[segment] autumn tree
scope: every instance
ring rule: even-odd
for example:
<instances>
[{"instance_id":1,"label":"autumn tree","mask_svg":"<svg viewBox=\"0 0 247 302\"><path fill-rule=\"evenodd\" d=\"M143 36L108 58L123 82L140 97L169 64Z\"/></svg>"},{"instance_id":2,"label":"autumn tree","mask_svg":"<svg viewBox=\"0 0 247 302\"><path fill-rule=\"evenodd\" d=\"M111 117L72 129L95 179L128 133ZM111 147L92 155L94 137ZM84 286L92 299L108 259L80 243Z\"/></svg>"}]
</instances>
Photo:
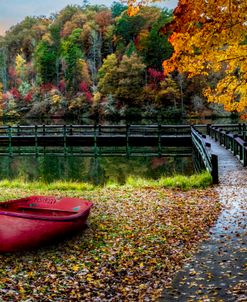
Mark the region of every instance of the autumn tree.
<instances>
[{"instance_id":1,"label":"autumn tree","mask_svg":"<svg viewBox=\"0 0 247 302\"><path fill-rule=\"evenodd\" d=\"M247 67L246 19L247 1L223 0L212 1L196 0L180 0L177 7L174 12L174 19L172 23L164 28L164 32L173 31L170 41L174 48L173 56L168 60L164 62L163 66L166 74L177 70L180 72L187 72L191 77L197 75L208 75L210 71L217 72L223 69L225 73L224 77L218 81L216 85L205 90L205 94L210 102L215 102L224 105L226 110L240 112L246 110L247 106L247 91L246 87L247 83ZM140 5L155 1L141 1L129 0L129 14L134 15L138 12Z\"/></svg>"},{"instance_id":2,"label":"autumn tree","mask_svg":"<svg viewBox=\"0 0 247 302\"><path fill-rule=\"evenodd\" d=\"M161 88L158 92L155 99L156 103L160 105L166 106L168 107L173 105L174 109L177 109L179 98L180 100L180 93L179 88L174 80L170 77L165 77L167 78L160 83Z\"/></svg>"},{"instance_id":3,"label":"autumn tree","mask_svg":"<svg viewBox=\"0 0 247 302\"><path fill-rule=\"evenodd\" d=\"M74 5L68 5L63 9L62 9L56 17L54 23L62 29L63 25L67 25L65 24L72 19L74 15L78 13L79 7L80 6Z\"/></svg>"},{"instance_id":4,"label":"autumn tree","mask_svg":"<svg viewBox=\"0 0 247 302\"><path fill-rule=\"evenodd\" d=\"M77 10L71 17L62 27L61 32L61 36L63 37L67 37L77 28L82 28L87 21L87 17L85 13L83 11L79 10Z\"/></svg>"},{"instance_id":5,"label":"autumn tree","mask_svg":"<svg viewBox=\"0 0 247 302\"><path fill-rule=\"evenodd\" d=\"M117 89L115 93L118 98L129 105L134 105L139 103L143 101L142 97L143 95L143 88L145 81L145 71L146 67L136 53L134 53L129 57L124 55L120 63L117 71L119 79L118 85Z\"/></svg>"},{"instance_id":6,"label":"autumn tree","mask_svg":"<svg viewBox=\"0 0 247 302\"><path fill-rule=\"evenodd\" d=\"M26 17L23 21L12 27L6 32L5 40L5 44L8 52L8 61L11 62L13 57L18 53L22 52L25 59L29 62L31 59L38 40L40 37L40 32L36 32L35 26L41 22L42 18L40 17ZM48 22L42 22L43 26L46 23L47 27L50 21L46 19Z\"/></svg>"},{"instance_id":7,"label":"autumn tree","mask_svg":"<svg viewBox=\"0 0 247 302\"><path fill-rule=\"evenodd\" d=\"M99 78L100 78L98 87L101 93L107 95L112 95L115 99L119 100L123 104L129 106L133 106L138 104L142 102L143 92L143 88L145 80L145 69L146 67L136 53L134 53L130 56L124 55L119 63L115 54L113 54L107 57L99 71Z\"/></svg>"}]
</instances>

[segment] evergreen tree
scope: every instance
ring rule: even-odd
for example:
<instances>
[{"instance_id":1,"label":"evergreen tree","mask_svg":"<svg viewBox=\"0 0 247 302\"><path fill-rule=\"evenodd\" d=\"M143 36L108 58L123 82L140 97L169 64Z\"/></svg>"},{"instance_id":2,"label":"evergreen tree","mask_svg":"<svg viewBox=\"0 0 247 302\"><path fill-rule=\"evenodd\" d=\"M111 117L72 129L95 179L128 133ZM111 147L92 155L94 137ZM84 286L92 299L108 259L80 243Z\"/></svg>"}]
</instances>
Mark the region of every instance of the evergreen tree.
<instances>
[{"instance_id":1,"label":"evergreen tree","mask_svg":"<svg viewBox=\"0 0 247 302\"><path fill-rule=\"evenodd\" d=\"M0 82L2 82L3 86L3 90L6 91L7 89L7 53L6 53L7 51L5 47L2 47L2 49L0 45Z\"/></svg>"},{"instance_id":2,"label":"evergreen tree","mask_svg":"<svg viewBox=\"0 0 247 302\"><path fill-rule=\"evenodd\" d=\"M38 78L40 78L42 83L53 83L56 75L56 54L53 48L49 44L48 42L42 40L37 46L35 53L36 62L36 66L38 74Z\"/></svg>"},{"instance_id":3,"label":"evergreen tree","mask_svg":"<svg viewBox=\"0 0 247 302\"><path fill-rule=\"evenodd\" d=\"M173 53L173 49L171 45L168 41L168 34L165 35L160 31L162 27L172 19L172 12L168 10L163 10L159 18L154 22L150 31L145 41L142 49L140 52L142 55L147 66L160 70L162 70L162 62L170 57Z\"/></svg>"},{"instance_id":4,"label":"evergreen tree","mask_svg":"<svg viewBox=\"0 0 247 302\"><path fill-rule=\"evenodd\" d=\"M67 90L70 91L77 91L79 83L78 84L77 77L79 72L78 65L83 58L84 56L81 47L80 43L80 39L81 29L75 29L69 37L62 41L61 48L62 52L62 56L65 62L65 78L67 82Z\"/></svg>"},{"instance_id":5,"label":"evergreen tree","mask_svg":"<svg viewBox=\"0 0 247 302\"><path fill-rule=\"evenodd\" d=\"M113 18L115 18L121 15L123 11L127 10L128 7L125 5L119 2L114 1L112 4L111 9Z\"/></svg>"}]
</instances>

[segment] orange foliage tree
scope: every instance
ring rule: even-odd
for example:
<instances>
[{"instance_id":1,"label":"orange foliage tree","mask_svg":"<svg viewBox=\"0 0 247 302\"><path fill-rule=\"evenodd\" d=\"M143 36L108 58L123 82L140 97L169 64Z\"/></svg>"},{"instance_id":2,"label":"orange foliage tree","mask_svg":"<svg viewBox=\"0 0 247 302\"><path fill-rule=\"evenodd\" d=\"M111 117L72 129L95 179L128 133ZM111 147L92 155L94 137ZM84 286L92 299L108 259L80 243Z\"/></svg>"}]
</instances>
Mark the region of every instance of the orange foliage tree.
<instances>
[{"instance_id":1,"label":"orange foliage tree","mask_svg":"<svg viewBox=\"0 0 247 302\"><path fill-rule=\"evenodd\" d=\"M163 63L164 71L167 74L175 70L188 73L190 77L200 74L207 75L212 72L224 72L224 76L213 86L207 88L204 92L210 102L223 104L226 110L242 112L246 111L247 107L247 0L179 0L178 4L174 12L174 18L172 22L162 30L165 32L171 31L170 42L174 48L174 52L171 58ZM156 0L144 0L142 1L130 0L128 2L130 15L136 14L141 6Z\"/></svg>"}]
</instances>

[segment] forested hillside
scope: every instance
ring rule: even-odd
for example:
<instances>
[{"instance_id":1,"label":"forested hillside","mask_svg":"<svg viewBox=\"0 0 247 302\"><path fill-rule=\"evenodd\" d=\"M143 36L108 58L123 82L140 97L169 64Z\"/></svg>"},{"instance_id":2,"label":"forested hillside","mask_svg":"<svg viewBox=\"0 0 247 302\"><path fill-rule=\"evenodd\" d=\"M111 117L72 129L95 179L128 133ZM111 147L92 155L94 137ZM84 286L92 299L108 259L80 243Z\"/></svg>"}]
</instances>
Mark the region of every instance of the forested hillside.
<instances>
[{"instance_id":1,"label":"forested hillside","mask_svg":"<svg viewBox=\"0 0 247 302\"><path fill-rule=\"evenodd\" d=\"M173 11L152 7L144 7L134 16L128 16L127 7L120 3L114 2L111 8L98 5L68 6L58 13L49 17L27 17L20 23L10 28L4 37L0 37L0 115L14 117L20 116L31 117L54 116L73 117L84 116L113 118L131 115L139 115L147 117L156 116L170 117L185 114L199 114L206 109L202 91L209 83L214 83L215 79L220 76L220 72L213 74L210 78L200 75L191 79L184 73L173 72L173 74L165 77L161 62L172 57L173 49L168 40L172 32L162 33L162 28L173 19Z\"/></svg>"}]
</instances>

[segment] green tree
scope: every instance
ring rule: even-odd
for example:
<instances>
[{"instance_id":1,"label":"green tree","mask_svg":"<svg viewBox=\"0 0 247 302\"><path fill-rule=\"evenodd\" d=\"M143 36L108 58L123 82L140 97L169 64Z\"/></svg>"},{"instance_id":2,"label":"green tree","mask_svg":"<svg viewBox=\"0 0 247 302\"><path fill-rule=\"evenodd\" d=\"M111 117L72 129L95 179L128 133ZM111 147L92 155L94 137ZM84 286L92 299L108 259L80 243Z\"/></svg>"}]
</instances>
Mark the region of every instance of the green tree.
<instances>
[{"instance_id":1,"label":"green tree","mask_svg":"<svg viewBox=\"0 0 247 302\"><path fill-rule=\"evenodd\" d=\"M145 41L142 49L140 52L144 59L145 64L149 67L156 68L154 69L162 70L162 62L170 57L173 53L173 49L171 45L168 41L168 35L162 34L160 30L162 29L164 25L171 21L172 17L172 12L168 10L163 10L159 18L154 22L150 31Z\"/></svg>"},{"instance_id":2,"label":"green tree","mask_svg":"<svg viewBox=\"0 0 247 302\"><path fill-rule=\"evenodd\" d=\"M6 91L7 89L7 51L5 47L3 45L2 48L0 43L0 82L2 82L3 86L3 90Z\"/></svg>"},{"instance_id":3,"label":"green tree","mask_svg":"<svg viewBox=\"0 0 247 302\"><path fill-rule=\"evenodd\" d=\"M126 11L128 7L125 5L119 2L114 1L112 4L111 9L113 18L115 18L121 15L123 11L124 13L125 9Z\"/></svg>"},{"instance_id":4,"label":"green tree","mask_svg":"<svg viewBox=\"0 0 247 302\"><path fill-rule=\"evenodd\" d=\"M47 41L41 40L37 46L35 53L36 66L38 74L38 76L41 80L42 83L54 83L56 78L57 67L56 65L57 55L56 51L53 46L48 43Z\"/></svg>"},{"instance_id":5,"label":"green tree","mask_svg":"<svg viewBox=\"0 0 247 302\"><path fill-rule=\"evenodd\" d=\"M113 95L118 84L118 75L117 77L118 62L117 58L115 54L110 54L112 55L108 55L106 59L104 59L102 67L99 69L98 74L99 80L98 84L98 88L101 93L105 95Z\"/></svg>"},{"instance_id":6,"label":"green tree","mask_svg":"<svg viewBox=\"0 0 247 302\"><path fill-rule=\"evenodd\" d=\"M136 46L135 45L133 41L131 41L126 49L125 54L126 55L129 57L134 53L137 52Z\"/></svg>"},{"instance_id":7,"label":"green tree","mask_svg":"<svg viewBox=\"0 0 247 302\"><path fill-rule=\"evenodd\" d=\"M78 65L79 65L84 56L82 50L81 43L80 39L81 29L75 29L69 37L63 40L61 46L61 50L62 56L65 62L65 78L67 82L67 87L68 91L76 91L78 88L78 84L79 84L77 80L79 75L80 75L80 70L78 69Z\"/></svg>"},{"instance_id":8,"label":"green tree","mask_svg":"<svg viewBox=\"0 0 247 302\"><path fill-rule=\"evenodd\" d=\"M116 39L116 45L117 47L119 43L123 43L126 46L137 37L140 31L144 26L146 22L144 17L140 15L137 15L133 17L128 16L128 15L129 14L125 13L119 17L116 21L116 25L114 35L115 33Z\"/></svg>"}]
</instances>

